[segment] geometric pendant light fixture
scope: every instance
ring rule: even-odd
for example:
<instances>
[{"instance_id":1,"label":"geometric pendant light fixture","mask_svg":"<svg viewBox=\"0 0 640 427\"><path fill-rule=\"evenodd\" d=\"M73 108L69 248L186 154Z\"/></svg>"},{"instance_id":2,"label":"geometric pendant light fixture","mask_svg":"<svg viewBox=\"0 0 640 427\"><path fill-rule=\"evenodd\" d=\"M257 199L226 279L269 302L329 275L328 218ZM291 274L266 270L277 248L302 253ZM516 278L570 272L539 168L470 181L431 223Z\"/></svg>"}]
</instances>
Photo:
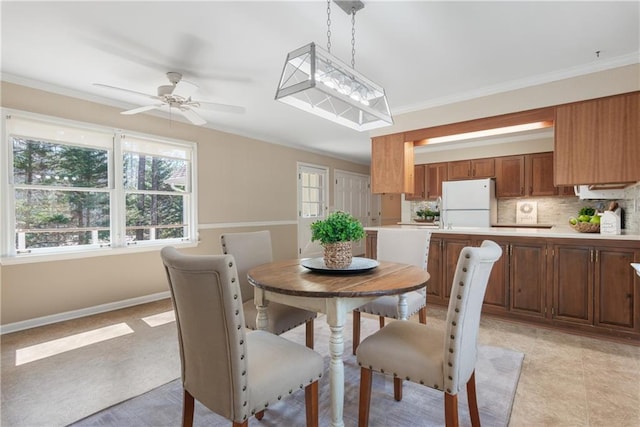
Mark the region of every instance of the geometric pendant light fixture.
<instances>
[{"instance_id":1,"label":"geometric pendant light fixture","mask_svg":"<svg viewBox=\"0 0 640 427\"><path fill-rule=\"evenodd\" d=\"M352 67L349 66L330 53L330 0L327 5L328 38L327 51L312 43L290 52L287 56L276 94L275 99L324 118L359 131L365 131L393 124L384 89L354 69L355 61L355 12L363 8L364 4L360 1L335 1L339 6L352 15Z\"/></svg>"}]
</instances>

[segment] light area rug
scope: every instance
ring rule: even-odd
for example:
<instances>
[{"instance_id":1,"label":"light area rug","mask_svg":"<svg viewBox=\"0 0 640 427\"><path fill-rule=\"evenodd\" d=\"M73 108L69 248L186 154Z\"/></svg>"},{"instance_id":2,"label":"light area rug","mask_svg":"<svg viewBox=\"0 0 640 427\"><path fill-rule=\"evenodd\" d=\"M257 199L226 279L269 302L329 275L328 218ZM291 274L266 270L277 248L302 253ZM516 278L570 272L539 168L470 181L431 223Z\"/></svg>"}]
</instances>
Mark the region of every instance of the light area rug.
<instances>
[{"instance_id":1,"label":"light area rug","mask_svg":"<svg viewBox=\"0 0 640 427\"><path fill-rule=\"evenodd\" d=\"M479 353L476 369L477 392L481 423L490 426L508 426L524 354L502 348L489 346L479 346ZM393 382L391 377L374 374L369 425L382 427L419 426L444 426L444 402L442 393L414 383L404 381L403 400L397 403L393 398ZM182 401L181 381L177 379L148 392L99 412L71 425L75 427L86 426L177 426L181 424ZM265 427L282 426L305 426L304 392L299 392L278 403L270 406L261 422L252 417L248 425ZM360 371L355 358L351 353L351 322L350 318L345 331L345 393L344 422L347 427L357 425ZM315 333L316 350L325 357L325 371L328 371L329 355L328 347L329 331L323 316L316 320ZM194 426L230 426L229 421L213 413L197 402ZM329 389L328 374L320 380L320 425L325 426L330 424ZM461 426L470 425L466 392L459 394L459 416ZM362 318L362 337L368 336L378 328L376 320ZM287 332L284 336L296 342L304 343L304 327Z\"/></svg>"}]
</instances>

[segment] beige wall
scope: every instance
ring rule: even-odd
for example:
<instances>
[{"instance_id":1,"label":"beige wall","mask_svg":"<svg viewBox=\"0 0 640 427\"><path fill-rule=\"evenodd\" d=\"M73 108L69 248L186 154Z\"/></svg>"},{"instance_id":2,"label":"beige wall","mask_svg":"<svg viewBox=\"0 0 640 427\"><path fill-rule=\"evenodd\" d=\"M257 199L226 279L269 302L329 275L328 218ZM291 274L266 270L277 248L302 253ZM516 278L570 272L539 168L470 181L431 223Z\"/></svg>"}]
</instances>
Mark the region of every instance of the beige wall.
<instances>
[{"instance_id":1,"label":"beige wall","mask_svg":"<svg viewBox=\"0 0 640 427\"><path fill-rule=\"evenodd\" d=\"M364 174L369 174L369 167L309 152L278 145L147 115L121 116L120 109L4 82L2 82L2 107L53 116L165 137L198 142L198 207L200 244L187 252L198 253L220 253L219 240L220 233L261 229L271 229L275 258L296 257L297 240L296 215L296 161L328 166L332 177L334 168ZM1 324L4 325L154 294L168 291L158 251L24 264L6 264L0 269L1 297ZM219 228L221 224L265 222L266 226ZM289 222L281 226L268 222Z\"/></svg>"},{"instance_id":2,"label":"beige wall","mask_svg":"<svg viewBox=\"0 0 640 427\"><path fill-rule=\"evenodd\" d=\"M381 128L371 132L372 137L446 124L551 106L566 103L640 90L640 64L635 64L582 76L481 97L464 101L439 106L427 107L421 110L398 115L394 115L394 126Z\"/></svg>"}]
</instances>

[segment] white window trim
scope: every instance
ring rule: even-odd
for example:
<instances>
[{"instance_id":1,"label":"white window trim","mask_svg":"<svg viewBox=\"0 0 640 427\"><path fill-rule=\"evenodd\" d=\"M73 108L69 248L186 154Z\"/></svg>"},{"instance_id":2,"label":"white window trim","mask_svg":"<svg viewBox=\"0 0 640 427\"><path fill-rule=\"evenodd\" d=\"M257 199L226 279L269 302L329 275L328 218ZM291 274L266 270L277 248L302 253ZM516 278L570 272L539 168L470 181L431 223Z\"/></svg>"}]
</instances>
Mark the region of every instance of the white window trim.
<instances>
[{"instance_id":1,"label":"white window trim","mask_svg":"<svg viewBox=\"0 0 640 427\"><path fill-rule=\"evenodd\" d=\"M196 247L198 243L198 228L197 144L193 142L107 127L100 125L43 115L14 109L1 108L2 117L1 126L2 140L0 144L0 203L2 207L0 213L0 265L8 265L84 258L156 251L167 245L179 247ZM16 254L13 242L15 234L15 223L14 219L15 209L14 198L10 190L10 174L12 174L12 150L8 140L7 117L12 116L20 117L76 127L80 127L113 133L114 137L113 147L108 151L119 152L121 142L120 135L125 134L188 148L191 152L190 166L191 182L191 193L187 197L191 207L187 220L190 225L190 239L185 241L174 239L144 242L134 245L111 247L92 247L54 249L50 252L40 250L36 253ZM121 232L125 223L125 213L122 206L125 189L110 183L110 191L114 193L111 208L118 214L112 216L112 220L119 224L112 224L112 230ZM115 161L115 155L111 155L109 167L114 172L109 177L122 176L122 162ZM124 236L112 236L112 241L124 241Z\"/></svg>"}]
</instances>

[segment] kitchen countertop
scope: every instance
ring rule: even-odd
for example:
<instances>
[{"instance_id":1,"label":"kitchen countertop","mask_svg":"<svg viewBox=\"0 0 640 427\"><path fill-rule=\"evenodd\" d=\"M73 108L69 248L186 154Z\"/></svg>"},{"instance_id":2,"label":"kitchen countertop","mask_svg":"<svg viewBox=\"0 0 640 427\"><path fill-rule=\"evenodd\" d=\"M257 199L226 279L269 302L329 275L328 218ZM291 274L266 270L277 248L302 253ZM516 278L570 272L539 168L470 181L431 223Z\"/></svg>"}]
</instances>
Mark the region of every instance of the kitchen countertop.
<instances>
[{"instance_id":1,"label":"kitchen countertop","mask_svg":"<svg viewBox=\"0 0 640 427\"><path fill-rule=\"evenodd\" d=\"M557 238L595 239L610 240L640 240L640 235L636 234L627 234L617 235L605 235L598 233L580 233L574 230L569 226L554 226L550 228L510 227L499 226L497 227L453 227L450 229L441 229L436 226L430 225L424 225L417 223L399 223L401 224L376 227L365 227L365 230L377 230L381 228L422 229L426 228L431 230L436 233L449 234L487 235L506 236Z\"/></svg>"}]
</instances>

